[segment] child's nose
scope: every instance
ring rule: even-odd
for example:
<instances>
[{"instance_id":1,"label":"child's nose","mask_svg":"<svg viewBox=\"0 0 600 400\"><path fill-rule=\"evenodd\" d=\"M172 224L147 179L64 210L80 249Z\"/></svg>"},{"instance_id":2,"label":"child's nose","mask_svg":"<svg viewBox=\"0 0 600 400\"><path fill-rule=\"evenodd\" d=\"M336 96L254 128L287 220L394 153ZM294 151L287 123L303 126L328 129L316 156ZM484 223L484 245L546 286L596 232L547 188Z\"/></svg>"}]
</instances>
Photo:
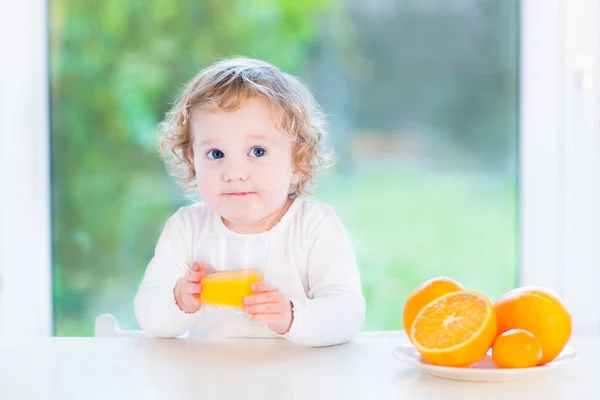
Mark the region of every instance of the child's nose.
<instances>
[{"instance_id":1,"label":"child's nose","mask_svg":"<svg viewBox=\"0 0 600 400\"><path fill-rule=\"evenodd\" d=\"M223 181L230 182L238 180L244 181L248 179L248 173L242 162L234 160L231 160L225 167L223 175Z\"/></svg>"}]
</instances>

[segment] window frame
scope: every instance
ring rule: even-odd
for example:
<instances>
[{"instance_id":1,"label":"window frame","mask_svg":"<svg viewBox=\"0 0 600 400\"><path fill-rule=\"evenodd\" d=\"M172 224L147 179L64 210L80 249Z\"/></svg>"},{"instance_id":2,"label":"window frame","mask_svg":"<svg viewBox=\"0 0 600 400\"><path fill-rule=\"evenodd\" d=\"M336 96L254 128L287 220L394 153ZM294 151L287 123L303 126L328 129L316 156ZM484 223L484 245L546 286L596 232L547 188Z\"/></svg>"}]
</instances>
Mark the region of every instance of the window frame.
<instances>
[{"instance_id":1,"label":"window frame","mask_svg":"<svg viewBox=\"0 0 600 400\"><path fill-rule=\"evenodd\" d=\"M0 336L52 336L51 216L49 107L48 43L47 3L43 0L26 0L17 2L0 0L0 52L2 59L0 78L0 119L2 123L0 130L0 232Z\"/></svg>"},{"instance_id":2,"label":"window frame","mask_svg":"<svg viewBox=\"0 0 600 400\"><path fill-rule=\"evenodd\" d=\"M597 104L600 44L600 3L595 0L521 0L521 79L520 175L521 231L520 285L542 285L553 289L563 297L573 315L574 331L583 334L600 334L600 109Z\"/></svg>"}]
</instances>

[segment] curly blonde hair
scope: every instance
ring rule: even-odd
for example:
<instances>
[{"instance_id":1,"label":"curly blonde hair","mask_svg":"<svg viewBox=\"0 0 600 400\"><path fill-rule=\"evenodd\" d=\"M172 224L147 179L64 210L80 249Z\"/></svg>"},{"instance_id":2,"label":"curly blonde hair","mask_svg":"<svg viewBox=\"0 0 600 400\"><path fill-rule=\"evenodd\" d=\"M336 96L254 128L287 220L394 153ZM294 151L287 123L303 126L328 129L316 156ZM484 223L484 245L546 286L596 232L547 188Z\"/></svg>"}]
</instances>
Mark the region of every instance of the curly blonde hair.
<instances>
[{"instance_id":1,"label":"curly blonde hair","mask_svg":"<svg viewBox=\"0 0 600 400\"><path fill-rule=\"evenodd\" d=\"M322 154L321 149L324 133L325 119L316 101L305 85L298 79L263 61L248 58L238 57L219 61L201 71L184 86L171 109L159 126L159 148L161 156L170 174L183 185L185 190L194 190L196 186L196 171L194 166L193 141L189 120L193 110L198 108L221 111L233 111L240 107L246 99L259 96L265 99L276 109L279 120L277 125L295 141L294 162L295 168L302 174L298 183L290 187L290 196L310 194L306 187L308 183L312 183L316 171L326 166L330 160L329 155Z\"/></svg>"}]
</instances>

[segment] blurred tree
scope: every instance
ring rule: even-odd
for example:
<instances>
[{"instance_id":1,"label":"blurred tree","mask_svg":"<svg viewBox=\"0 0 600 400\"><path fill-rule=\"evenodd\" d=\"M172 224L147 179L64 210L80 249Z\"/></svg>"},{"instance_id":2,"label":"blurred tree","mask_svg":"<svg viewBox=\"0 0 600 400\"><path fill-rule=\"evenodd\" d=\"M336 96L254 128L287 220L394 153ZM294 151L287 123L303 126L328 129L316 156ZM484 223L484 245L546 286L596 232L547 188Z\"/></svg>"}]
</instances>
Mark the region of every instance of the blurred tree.
<instances>
[{"instance_id":1,"label":"blurred tree","mask_svg":"<svg viewBox=\"0 0 600 400\"><path fill-rule=\"evenodd\" d=\"M317 39L319 21L322 16L335 10L335 0L260 0L251 2L240 0L183 0L175 2L164 0L102 1L54 0L50 2L52 159L54 270L54 304L57 335L90 335L94 313L112 311L127 323L132 324L132 300L143 271L152 254L157 236L165 220L177 207L185 202L176 186L169 179L155 153L155 129L178 89L200 69L218 58L239 55L260 58L274 63L286 71L300 75L305 75L309 50Z\"/></svg>"},{"instance_id":2,"label":"blurred tree","mask_svg":"<svg viewBox=\"0 0 600 400\"><path fill-rule=\"evenodd\" d=\"M470 0L454 2L443 0L297 0L177 0L106 0L54 0L50 2L52 173L55 326L57 335L91 335L93 318L99 312L113 312L126 327L136 328L131 302L165 220L186 200L167 174L155 151L155 131L177 90L200 69L218 58L239 55L261 58L307 80L329 116L331 139L343 169L349 170L349 146L365 145L351 141L364 130L383 136L406 132L430 143L437 141L444 159L429 157L445 170L474 164L505 173L517 153L518 0ZM514 271L512 247L514 232L512 188L490 195L490 204L481 201L462 212L471 192L452 198L452 192L478 183L471 175L449 180L438 177L392 175L395 165L385 165L385 180L378 171L356 179L360 186L352 186L336 177L323 195L344 213L366 266L365 288L371 315L378 315L370 328L398 327L399 320L386 310L427 269L446 264L469 273L483 263L495 270ZM470 246L481 238L489 238L489 243L476 258ZM429 223L408 223L404 213L427 216ZM467 219L484 220L488 217L488 235ZM400 154L397 142L383 140L382 146ZM377 164L380 154L366 152L366 163ZM404 248L393 241L400 235ZM398 207L402 210L389 214L390 207ZM357 202L347 202L348 193ZM439 194L439 203L430 203Z\"/></svg>"},{"instance_id":3,"label":"blurred tree","mask_svg":"<svg viewBox=\"0 0 600 400\"><path fill-rule=\"evenodd\" d=\"M349 113L353 118L358 129L378 130L384 133L404 132L439 141L450 156L453 151L460 152L467 164L491 169L506 168L506 158L515 154L518 120L518 24L519 0L446 2L438 0L405 0L394 2L356 2L353 22L360 33L357 45L364 58L360 68L348 86L357 88L350 97L353 101Z\"/></svg>"}]
</instances>

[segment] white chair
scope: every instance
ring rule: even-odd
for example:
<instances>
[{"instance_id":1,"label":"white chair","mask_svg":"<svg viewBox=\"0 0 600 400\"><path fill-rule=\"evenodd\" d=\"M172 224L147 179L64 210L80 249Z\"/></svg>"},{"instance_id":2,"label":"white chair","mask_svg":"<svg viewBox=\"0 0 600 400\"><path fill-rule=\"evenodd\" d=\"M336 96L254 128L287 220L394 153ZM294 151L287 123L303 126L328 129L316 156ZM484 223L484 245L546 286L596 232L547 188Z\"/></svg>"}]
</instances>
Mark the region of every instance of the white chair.
<instances>
[{"instance_id":1,"label":"white chair","mask_svg":"<svg viewBox=\"0 0 600 400\"><path fill-rule=\"evenodd\" d=\"M149 336L141 330L124 330L120 329L117 319L113 315L109 314L102 314L97 316L95 320L95 331L94 336L97 337L144 337Z\"/></svg>"}]
</instances>

